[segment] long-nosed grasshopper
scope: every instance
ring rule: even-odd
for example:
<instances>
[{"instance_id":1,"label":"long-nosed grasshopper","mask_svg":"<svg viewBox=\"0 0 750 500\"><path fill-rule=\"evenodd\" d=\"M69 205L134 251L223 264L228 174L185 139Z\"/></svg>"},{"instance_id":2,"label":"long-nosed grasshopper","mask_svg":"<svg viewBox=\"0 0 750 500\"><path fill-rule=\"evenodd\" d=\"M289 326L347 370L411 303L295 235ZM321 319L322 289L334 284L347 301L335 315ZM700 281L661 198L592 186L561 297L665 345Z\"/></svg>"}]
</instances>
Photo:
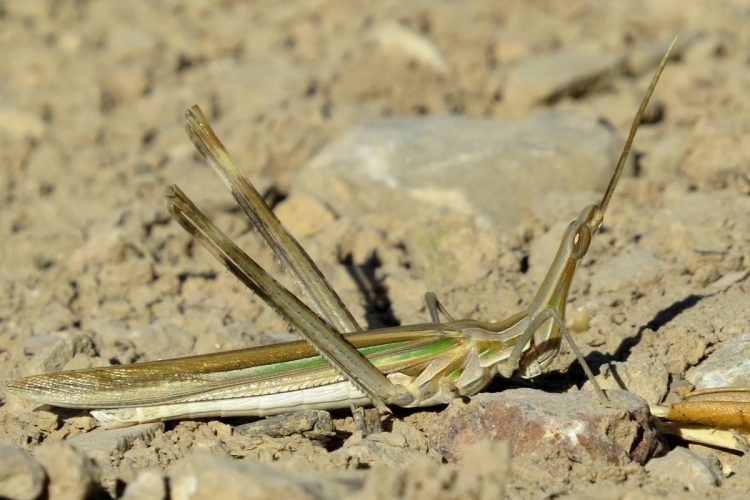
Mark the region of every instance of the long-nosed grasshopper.
<instances>
[{"instance_id":1,"label":"long-nosed grasshopper","mask_svg":"<svg viewBox=\"0 0 750 500\"><path fill-rule=\"evenodd\" d=\"M484 322L470 319L454 320L431 293L426 300L432 322L364 332L298 242L288 233L252 185L236 167L197 106L188 109L186 126L189 136L228 187L249 218L292 275L303 292L306 303L282 286L206 218L177 186L167 189L168 207L178 221L248 287L291 323L306 340L282 344L122 366L49 373L14 380L8 389L30 400L62 407L93 409L92 414L105 426L113 427L142 422L193 417L226 416L264 416L308 408L328 409L370 404L385 412L389 406L417 407L448 403L456 397L479 393L495 375L533 377L545 369L558 354L562 337L567 340L601 398L607 400L566 329L564 321L567 296L576 267L587 251L592 238L603 222L603 216L621 174L639 124L657 82L674 46L674 40L660 63L637 112L612 178L600 202L585 208L568 227L549 271L528 307L500 322Z\"/></svg>"}]
</instances>

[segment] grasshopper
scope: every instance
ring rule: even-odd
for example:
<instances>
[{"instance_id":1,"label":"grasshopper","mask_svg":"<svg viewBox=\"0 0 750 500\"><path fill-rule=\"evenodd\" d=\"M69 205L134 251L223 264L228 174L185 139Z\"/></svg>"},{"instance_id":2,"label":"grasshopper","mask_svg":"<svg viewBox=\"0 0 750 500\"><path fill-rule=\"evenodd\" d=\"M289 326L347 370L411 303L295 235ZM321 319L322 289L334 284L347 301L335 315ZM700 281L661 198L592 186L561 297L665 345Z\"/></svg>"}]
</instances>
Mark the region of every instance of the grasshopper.
<instances>
[{"instance_id":1,"label":"grasshopper","mask_svg":"<svg viewBox=\"0 0 750 500\"><path fill-rule=\"evenodd\" d=\"M662 59L641 102L611 179L599 203L585 207L565 232L556 255L535 296L523 310L497 323L453 318L432 293L425 298L432 322L364 332L306 252L286 229L232 160L197 105L186 112L186 129L192 141L222 179L249 218L302 290L304 302L272 277L213 224L176 185L166 191L168 207L178 222L232 273L293 326L305 340L274 345L120 366L48 373L14 380L8 386L11 391L30 400L61 407L88 409L105 428L144 422L186 418L271 415L303 409L331 409L372 404L381 412L389 412L389 406L412 408L448 403L458 396L470 396L482 390L495 375L529 378L541 373L558 354L562 338L568 342L602 401L608 401L564 324L567 296L577 265L586 254L593 236L602 225L604 214L620 177L644 111L675 44L675 38Z\"/></svg>"}]
</instances>

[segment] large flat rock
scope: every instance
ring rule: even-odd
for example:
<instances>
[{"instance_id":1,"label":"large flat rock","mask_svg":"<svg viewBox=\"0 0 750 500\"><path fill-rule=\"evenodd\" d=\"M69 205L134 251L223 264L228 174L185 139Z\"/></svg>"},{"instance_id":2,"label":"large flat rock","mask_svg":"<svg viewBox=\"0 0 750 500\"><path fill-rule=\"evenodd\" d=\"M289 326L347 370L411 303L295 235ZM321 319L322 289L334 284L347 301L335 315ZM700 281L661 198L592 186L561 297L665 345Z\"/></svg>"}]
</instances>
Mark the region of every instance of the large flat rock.
<instances>
[{"instance_id":1,"label":"large flat rock","mask_svg":"<svg viewBox=\"0 0 750 500\"><path fill-rule=\"evenodd\" d=\"M503 230L517 225L520 214L529 209L538 195L552 191L601 191L606 186L623 144L619 134L592 118L572 112L544 112L520 121L479 120L455 116L384 119L351 129L322 149L304 168L293 187L293 192L311 195L338 213L357 216L386 208L393 220L412 220L420 215L450 211L473 215L479 228Z\"/></svg>"}]
</instances>

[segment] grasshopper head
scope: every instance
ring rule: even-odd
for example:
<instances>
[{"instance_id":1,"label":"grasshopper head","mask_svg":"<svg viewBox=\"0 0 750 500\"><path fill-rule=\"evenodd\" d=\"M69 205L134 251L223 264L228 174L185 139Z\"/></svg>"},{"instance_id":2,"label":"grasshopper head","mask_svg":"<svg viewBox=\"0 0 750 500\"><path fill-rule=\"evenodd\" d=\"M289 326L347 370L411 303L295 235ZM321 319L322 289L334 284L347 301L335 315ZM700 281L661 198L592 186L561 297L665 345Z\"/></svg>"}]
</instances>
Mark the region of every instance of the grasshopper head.
<instances>
[{"instance_id":1,"label":"grasshopper head","mask_svg":"<svg viewBox=\"0 0 750 500\"><path fill-rule=\"evenodd\" d=\"M584 258L588 250L593 236L602 224L603 214L598 205L590 205L583 209L577 218L570 223L564 234L557 253L537 294L529 308L529 318L546 309L553 309L560 318L564 320L567 298L574 274L579 261ZM525 378L533 377L541 373L554 359L558 353L561 339L558 325L554 321L548 320L536 330L532 338L530 348L519 361L518 373Z\"/></svg>"},{"instance_id":2,"label":"grasshopper head","mask_svg":"<svg viewBox=\"0 0 750 500\"><path fill-rule=\"evenodd\" d=\"M558 354L562 335L560 328L565 316L565 306L571 284L578 262L586 255L593 236L601 227L605 212L621 175L642 117L661 74L671 54L677 40L675 37L662 59L641 102L640 106L634 118L628 135L612 176L600 202L583 209L576 220L568 226L556 255L537 293L525 312L523 323L519 322L518 328L524 328L522 337L529 340L515 347L509 363L499 369L499 374L510 372L516 367L516 373L523 377L532 377L543 371ZM525 336L529 332L533 332L530 337ZM517 367L511 365L517 362Z\"/></svg>"}]
</instances>

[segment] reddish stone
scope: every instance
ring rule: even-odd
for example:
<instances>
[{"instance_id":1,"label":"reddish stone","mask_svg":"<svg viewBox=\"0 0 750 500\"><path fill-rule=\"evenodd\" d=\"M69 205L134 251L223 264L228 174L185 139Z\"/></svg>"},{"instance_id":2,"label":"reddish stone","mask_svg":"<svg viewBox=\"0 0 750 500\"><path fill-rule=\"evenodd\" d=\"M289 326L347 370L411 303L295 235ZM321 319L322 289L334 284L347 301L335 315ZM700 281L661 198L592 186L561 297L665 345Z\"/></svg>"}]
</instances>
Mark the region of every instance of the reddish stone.
<instances>
[{"instance_id":1,"label":"reddish stone","mask_svg":"<svg viewBox=\"0 0 750 500\"><path fill-rule=\"evenodd\" d=\"M446 460L453 462L460 460L466 447L483 439L509 442L512 456L535 454L542 456L563 455L576 462L599 461L622 464L632 461L642 464L663 449L663 444L656 429L652 425L647 403L630 392L613 390L607 391L612 407L602 406L594 392L579 392L563 394L552 394L530 389L515 389L493 394L483 393L474 397L467 403L456 401L443 412L444 425L431 436L431 445L441 453Z\"/></svg>"}]
</instances>

